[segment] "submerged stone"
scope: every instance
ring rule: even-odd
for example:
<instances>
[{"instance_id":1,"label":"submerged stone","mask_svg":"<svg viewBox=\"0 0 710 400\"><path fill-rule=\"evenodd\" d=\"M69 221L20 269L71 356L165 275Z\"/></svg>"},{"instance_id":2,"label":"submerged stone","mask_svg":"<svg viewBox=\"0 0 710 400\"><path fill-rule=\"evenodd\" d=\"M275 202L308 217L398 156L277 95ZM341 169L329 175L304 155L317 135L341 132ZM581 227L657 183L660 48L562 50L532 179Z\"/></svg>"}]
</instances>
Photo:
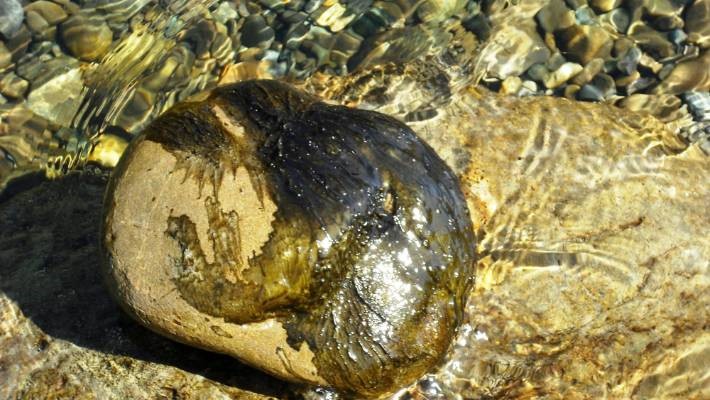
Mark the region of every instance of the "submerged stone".
<instances>
[{"instance_id":1,"label":"submerged stone","mask_svg":"<svg viewBox=\"0 0 710 400\"><path fill-rule=\"evenodd\" d=\"M390 392L413 382L440 362L461 320L465 297L473 284L474 240L470 217L456 178L434 152L405 125L379 113L329 105L276 81L250 81L217 89L205 102L180 104L154 122L130 146L114 173L107 197L103 240L108 262L106 272L111 289L127 311L149 328L186 343L235 356L257 367L286 379L330 386L347 393L370 396Z\"/></svg>"}]
</instances>

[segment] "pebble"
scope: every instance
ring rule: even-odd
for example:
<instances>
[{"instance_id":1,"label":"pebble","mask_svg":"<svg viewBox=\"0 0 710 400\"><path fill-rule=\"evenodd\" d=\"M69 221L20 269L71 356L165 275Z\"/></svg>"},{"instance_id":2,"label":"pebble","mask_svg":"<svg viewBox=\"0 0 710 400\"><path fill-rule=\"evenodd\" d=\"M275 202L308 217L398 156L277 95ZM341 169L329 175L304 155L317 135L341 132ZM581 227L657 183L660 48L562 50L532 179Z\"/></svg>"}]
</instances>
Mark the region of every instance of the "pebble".
<instances>
[{"instance_id":1,"label":"pebble","mask_svg":"<svg viewBox=\"0 0 710 400\"><path fill-rule=\"evenodd\" d=\"M542 82L547 79L547 78L550 73L549 69L543 64L539 63L534 65L529 68L526 72L527 77L528 77L534 81L538 82Z\"/></svg>"},{"instance_id":2,"label":"pebble","mask_svg":"<svg viewBox=\"0 0 710 400\"><path fill-rule=\"evenodd\" d=\"M113 34L111 30L103 19L96 17L89 17L79 14L68 19L60 25L61 37L70 54L84 61L95 61L102 57L108 50L112 44Z\"/></svg>"},{"instance_id":3,"label":"pebble","mask_svg":"<svg viewBox=\"0 0 710 400\"><path fill-rule=\"evenodd\" d=\"M566 61L566 59L558 52L556 52L549 58L545 64L548 69L552 71L556 70L562 66Z\"/></svg>"},{"instance_id":4,"label":"pebble","mask_svg":"<svg viewBox=\"0 0 710 400\"><path fill-rule=\"evenodd\" d=\"M29 82L22 78L17 76L15 73L11 72L4 75L0 81L0 93L5 96L10 98L19 99L23 97L29 86Z\"/></svg>"},{"instance_id":5,"label":"pebble","mask_svg":"<svg viewBox=\"0 0 710 400\"><path fill-rule=\"evenodd\" d=\"M463 27L474 34L481 41L487 40L490 36L491 31L491 27L489 19L483 14L479 13L472 17L463 21L462 23Z\"/></svg>"},{"instance_id":6,"label":"pebble","mask_svg":"<svg viewBox=\"0 0 710 400\"><path fill-rule=\"evenodd\" d=\"M8 66L12 63L12 55L3 42L0 41L0 70L1 70Z\"/></svg>"},{"instance_id":7,"label":"pebble","mask_svg":"<svg viewBox=\"0 0 710 400\"><path fill-rule=\"evenodd\" d=\"M70 69L77 66L78 62L76 59L64 55L44 61L38 57L33 57L17 66L16 71L17 74L31 83L32 90L41 86Z\"/></svg>"},{"instance_id":8,"label":"pebble","mask_svg":"<svg viewBox=\"0 0 710 400\"><path fill-rule=\"evenodd\" d=\"M17 0L0 0L0 33L6 38L13 36L20 28L22 24L24 16L24 12L21 3Z\"/></svg>"},{"instance_id":9,"label":"pebble","mask_svg":"<svg viewBox=\"0 0 710 400\"><path fill-rule=\"evenodd\" d=\"M518 96L523 97L528 96L532 96L537 94L538 88L536 82L529 80L525 80L524 82L523 80L519 93L518 91Z\"/></svg>"},{"instance_id":10,"label":"pebble","mask_svg":"<svg viewBox=\"0 0 710 400\"><path fill-rule=\"evenodd\" d=\"M676 65L666 78L654 89L653 93L658 94L679 94L689 91L706 91L710 90L710 51L706 50L700 57L684 61Z\"/></svg>"},{"instance_id":11,"label":"pebble","mask_svg":"<svg viewBox=\"0 0 710 400\"><path fill-rule=\"evenodd\" d=\"M501 87L501 93L508 95L513 95L518 93L522 86L522 81L520 77L515 76L511 76L502 81Z\"/></svg>"},{"instance_id":12,"label":"pebble","mask_svg":"<svg viewBox=\"0 0 710 400\"><path fill-rule=\"evenodd\" d=\"M557 32L555 36L557 45L565 56L572 61L583 65L595 58L605 58L609 57L613 44L609 35L604 29L596 26L586 25L582 26L578 25L574 25L566 29Z\"/></svg>"},{"instance_id":13,"label":"pebble","mask_svg":"<svg viewBox=\"0 0 710 400\"><path fill-rule=\"evenodd\" d=\"M634 71L629 75L617 77L615 80L615 83L617 87L626 87L637 80L642 77L638 71Z\"/></svg>"},{"instance_id":14,"label":"pebble","mask_svg":"<svg viewBox=\"0 0 710 400\"><path fill-rule=\"evenodd\" d=\"M600 58L595 58L585 65L582 71L573 78L572 81L575 84L581 86L587 83L592 80L594 76L601 72L604 66L604 60Z\"/></svg>"},{"instance_id":15,"label":"pebble","mask_svg":"<svg viewBox=\"0 0 710 400\"><path fill-rule=\"evenodd\" d=\"M601 90L590 84L584 84L581 88L576 94L577 100L592 101L601 101L605 98Z\"/></svg>"},{"instance_id":16,"label":"pebble","mask_svg":"<svg viewBox=\"0 0 710 400\"><path fill-rule=\"evenodd\" d=\"M606 13L620 6L623 0L589 0L588 2L591 7L596 11L600 13Z\"/></svg>"},{"instance_id":17,"label":"pebble","mask_svg":"<svg viewBox=\"0 0 710 400\"><path fill-rule=\"evenodd\" d=\"M574 25L575 19L574 12L567 7L563 0L551 0L536 13L535 18L539 26L546 32L551 33L561 29L567 28Z\"/></svg>"},{"instance_id":18,"label":"pebble","mask_svg":"<svg viewBox=\"0 0 710 400\"><path fill-rule=\"evenodd\" d=\"M651 24L655 28L661 31L669 31L675 29L679 29L683 28L684 24L683 20L680 16L676 15L665 16L656 18L652 20Z\"/></svg>"},{"instance_id":19,"label":"pebble","mask_svg":"<svg viewBox=\"0 0 710 400\"><path fill-rule=\"evenodd\" d=\"M624 34L626 33L630 24L630 17L628 13L624 8L618 8L599 16L599 19L602 24L607 24L613 28L616 32Z\"/></svg>"},{"instance_id":20,"label":"pebble","mask_svg":"<svg viewBox=\"0 0 710 400\"><path fill-rule=\"evenodd\" d=\"M570 84L570 85L565 86L563 93L563 97L570 99L574 99L581 88L579 85L574 84Z\"/></svg>"},{"instance_id":21,"label":"pebble","mask_svg":"<svg viewBox=\"0 0 710 400\"><path fill-rule=\"evenodd\" d=\"M543 82L545 86L550 89L553 89L558 87L579 73L585 68L580 65L576 63L566 62L560 68L549 74Z\"/></svg>"},{"instance_id":22,"label":"pebble","mask_svg":"<svg viewBox=\"0 0 710 400\"><path fill-rule=\"evenodd\" d=\"M233 20L238 18L238 14L233 3L229 2L222 2L212 14L215 20L223 24L226 24L228 20Z\"/></svg>"},{"instance_id":23,"label":"pebble","mask_svg":"<svg viewBox=\"0 0 710 400\"><path fill-rule=\"evenodd\" d=\"M26 54L27 49L32 39L31 31L24 25L19 28L11 38L5 41L6 48L12 53L12 60L16 61Z\"/></svg>"},{"instance_id":24,"label":"pebble","mask_svg":"<svg viewBox=\"0 0 710 400\"><path fill-rule=\"evenodd\" d=\"M33 88L27 98L27 105L34 113L60 126L71 126L71 121L79 106L81 98L81 92L84 87L81 71L79 67L75 67L66 72L53 75L51 79L39 87L35 88L35 82L33 82Z\"/></svg>"},{"instance_id":25,"label":"pebble","mask_svg":"<svg viewBox=\"0 0 710 400\"><path fill-rule=\"evenodd\" d=\"M45 22L52 26L62 22L68 18L68 15L62 7L50 1L43 0L35 1L25 6L25 13L33 12L39 14Z\"/></svg>"},{"instance_id":26,"label":"pebble","mask_svg":"<svg viewBox=\"0 0 710 400\"><path fill-rule=\"evenodd\" d=\"M583 6L575 9L575 18L578 23L582 25L592 25L596 23L596 19L597 17L593 10L587 6Z\"/></svg>"},{"instance_id":27,"label":"pebble","mask_svg":"<svg viewBox=\"0 0 710 400\"><path fill-rule=\"evenodd\" d=\"M486 57L482 60L489 75L501 80L513 75L519 76L535 63L545 63L552 54L538 34L534 24L523 24L518 26L506 25L498 28L491 40L495 42L494 50L487 52Z\"/></svg>"},{"instance_id":28,"label":"pebble","mask_svg":"<svg viewBox=\"0 0 710 400\"><path fill-rule=\"evenodd\" d=\"M242 27L241 42L243 46L252 47L268 48L273 40L275 36L273 28L267 25L266 21L263 16L255 14L247 17Z\"/></svg>"},{"instance_id":29,"label":"pebble","mask_svg":"<svg viewBox=\"0 0 710 400\"><path fill-rule=\"evenodd\" d=\"M626 75L630 75L634 71L636 70L639 62L643 53L636 47L631 47L617 62L617 67L620 71Z\"/></svg>"},{"instance_id":30,"label":"pebble","mask_svg":"<svg viewBox=\"0 0 710 400\"><path fill-rule=\"evenodd\" d=\"M667 39L666 35L649 27L642 22L638 22L631 25L628 32L629 36L638 44L641 49L648 53L653 57L657 59L663 59L671 56L675 54L674 45Z\"/></svg>"},{"instance_id":31,"label":"pebble","mask_svg":"<svg viewBox=\"0 0 710 400\"><path fill-rule=\"evenodd\" d=\"M688 106L689 110L694 117L695 120L700 121L710 121L710 92L707 91L703 92L694 92L690 91L684 93L682 97L684 101Z\"/></svg>"},{"instance_id":32,"label":"pebble","mask_svg":"<svg viewBox=\"0 0 710 400\"><path fill-rule=\"evenodd\" d=\"M695 0L687 9L685 13L685 24L684 29L688 36L688 41L697 45L704 49L710 47L710 0Z\"/></svg>"},{"instance_id":33,"label":"pebble","mask_svg":"<svg viewBox=\"0 0 710 400\"><path fill-rule=\"evenodd\" d=\"M641 76L640 78L634 81L627 85L626 90L627 94L632 94L643 91L657 84L658 80L654 77L647 77Z\"/></svg>"}]
</instances>

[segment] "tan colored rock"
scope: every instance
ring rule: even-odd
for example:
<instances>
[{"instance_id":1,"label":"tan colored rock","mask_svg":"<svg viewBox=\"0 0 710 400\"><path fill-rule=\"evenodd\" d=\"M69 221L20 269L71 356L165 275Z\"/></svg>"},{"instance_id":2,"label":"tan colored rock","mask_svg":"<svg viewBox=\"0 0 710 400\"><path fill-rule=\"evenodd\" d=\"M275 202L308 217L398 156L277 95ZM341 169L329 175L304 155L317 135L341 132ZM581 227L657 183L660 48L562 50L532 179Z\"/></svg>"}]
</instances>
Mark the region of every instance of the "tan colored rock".
<instances>
[{"instance_id":1,"label":"tan colored rock","mask_svg":"<svg viewBox=\"0 0 710 400\"><path fill-rule=\"evenodd\" d=\"M604 29L590 25L574 25L560 31L556 35L557 43L558 47L567 58L579 64L585 65L593 59L598 58L606 59L610 54L613 43L610 36Z\"/></svg>"},{"instance_id":2,"label":"tan colored rock","mask_svg":"<svg viewBox=\"0 0 710 400\"><path fill-rule=\"evenodd\" d=\"M79 14L68 19L61 24L61 36L64 43L73 56L85 61L96 61L106 53L111 45L113 37L113 33L104 20L98 17L89 17Z\"/></svg>"},{"instance_id":3,"label":"tan colored rock","mask_svg":"<svg viewBox=\"0 0 710 400\"><path fill-rule=\"evenodd\" d=\"M703 49L710 47L710 0L695 0L692 5L687 8L686 15L684 30L688 33L688 41L698 44Z\"/></svg>"},{"instance_id":4,"label":"tan colored rock","mask_svg":"<svg viewBox=\"0 0 710 400\"><path fill-rule=\"evenodd\" d=\"M33 12L39 14L45 22L46 21L49 25L55 25L62 22L68 18L68 15L62 7L50 1L40 0L31 3L24 7L26 13Z\"/></svg>"},{"instance_id":5,"label":"tan colored rock","mask_svg":"<svg viewBox=\"0 0 710 400\"><path fill-rule=\"evenodd\" d=\"M181 342L231 355L272 374L286 379L323 384L311 362L313 355L306 346L295 352L286 342L286 330L274 319L246 325L233 323L201 313L180 296L173 283L175 275L170 257L178 258L180 251L173 239L165 235L166 221L170 215L189 214L197 226L201 243L208 243L208 217L205 206L205 198L196 196L199 192L210 193L217 189L225 211L240 214L239 229L250 234L245 235L241 247L244 254L258 253L271 231L270 224L275 208L273 201L267 196L262 205L245 169L237 169L236 175L226 174L216 188L208 184L201 189L197 180L185 179L185 173L178 168L176 158L159 144L151 141L141 141L130 145L119 168L124 170L123 177L114 183L112 201L108 206L111 211L107 218L107 242L113 254L120 254L121 258L113 259L113 266L123 278L115 282L114 290L126 309L151 329ZM206 245L209 260L215 256ZM160 181L160 191L153 186ZM144 208L135 205L145 204Z\"/></svg>"},{"instance_id":6,"label":"tan colored rock","mask_svg":"<svg viewBox=\"0 0 710 400\"><path fill-rule=\"evenodd\" d=\"M575 63L566 62L556 70L547 75L543 81L544 85L549 89L553 89L558 87L581 72L585 69L580 65Z\"/></svg>"},{"instance_id":7,"label":"tan colored rock","mask_svg":"<svg viewBox=\"0 0 710 400\"><path fill-rule=\"evenodd\" d=\"M544 97L519 99L477 93L454 100L452 108L436 121L415 127L454 166L462 142L471 161L459 169L474 220L485 221L478 226L485 238L479 247L478 283L469 300L469 324L464 326L445 367L435 380L445 396L520 398L543 396L554 398L636 398L704 398L708 396L707 355L710 351L710 337L706 328L710 315L710 239L706 233L710 222L710 159L696 144L687 148L655 118L613 107Z\"/></svg>"},{"instance_id":8,"label":"tan colored rock","mask_svg":"<svg viewBox=\"0 0 710 400\"><path fill-rule=\"evenodd\" d=\"M710 90L710 51L706 50L697 58L684 61L676 65L671 72L653 91L653 93L660 94L679 94L688 91L706 91Z\"/></svg>"}]
</instances>

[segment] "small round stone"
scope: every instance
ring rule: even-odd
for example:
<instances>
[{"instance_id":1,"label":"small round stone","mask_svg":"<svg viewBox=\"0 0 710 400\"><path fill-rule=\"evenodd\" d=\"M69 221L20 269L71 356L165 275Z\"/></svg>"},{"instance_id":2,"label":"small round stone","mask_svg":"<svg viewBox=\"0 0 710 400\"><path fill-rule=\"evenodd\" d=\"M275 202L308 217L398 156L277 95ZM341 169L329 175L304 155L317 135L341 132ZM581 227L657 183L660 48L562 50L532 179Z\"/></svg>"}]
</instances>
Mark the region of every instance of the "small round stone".
<instances>
[{"instance_id":1,"label":"small round stone","mask_svg":"<svg viewBox=\"0 0 710 400\"><path fill-rule=\"evenodd\" d=\"M112 43L113 35L111 30L103 19L95 17L86 17L82 15L75 15L61 24L61 38L71 54L80 59L86 61L95 61L102 57L108 50Z\"/></svg>"}]
</instances>

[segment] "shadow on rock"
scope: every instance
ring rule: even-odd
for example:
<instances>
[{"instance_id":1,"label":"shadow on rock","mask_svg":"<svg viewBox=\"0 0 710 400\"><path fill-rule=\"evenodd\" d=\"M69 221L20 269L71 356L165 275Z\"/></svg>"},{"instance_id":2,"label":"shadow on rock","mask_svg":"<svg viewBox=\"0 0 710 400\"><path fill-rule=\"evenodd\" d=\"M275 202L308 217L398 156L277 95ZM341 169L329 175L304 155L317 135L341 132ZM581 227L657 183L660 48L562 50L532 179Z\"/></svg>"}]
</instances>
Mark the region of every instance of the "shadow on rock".
<instances>
[{"instance_id":1,"label":"shadow on rock","mask_svg":"<svg viewBox=\"0 0 710 400\"><path fill-rule=\"evenodd\" d=\"M267 395L280 396L289 390L288 385L265 374L250 368L229 357L199 350L166 339L142 327L123 314L104 288L99 268L101 260L98 247L102 197L106 183L106 177L84 174L75 174L56 181L24 180L10 187L0 200L0 290L16 303L25 315L47 334L85 348L173 366L197 374L224 384Z\"/></svg>"}]
</instances>

